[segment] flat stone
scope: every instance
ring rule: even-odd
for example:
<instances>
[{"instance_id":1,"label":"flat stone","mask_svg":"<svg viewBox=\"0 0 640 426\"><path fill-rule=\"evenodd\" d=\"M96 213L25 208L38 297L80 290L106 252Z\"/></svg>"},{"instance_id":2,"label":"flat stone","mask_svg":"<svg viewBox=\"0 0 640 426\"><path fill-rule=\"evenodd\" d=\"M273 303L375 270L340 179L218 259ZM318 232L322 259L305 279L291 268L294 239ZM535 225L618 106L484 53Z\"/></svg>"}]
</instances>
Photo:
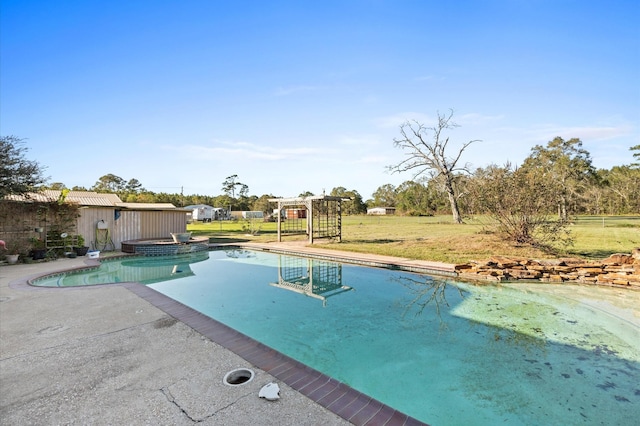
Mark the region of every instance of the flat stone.
<instances>
[{"instance_id":1,"label":"flat stone","mask_svg":"<svg viewBox=\"0 0 640 426\"><path fill-rule=\"evenodd\" d=\"M633 258L630 254L616 253L617 254L613 254L607 258L602 261L603 264L632 264L633 262Z\"/></svg>"}]
</instances>

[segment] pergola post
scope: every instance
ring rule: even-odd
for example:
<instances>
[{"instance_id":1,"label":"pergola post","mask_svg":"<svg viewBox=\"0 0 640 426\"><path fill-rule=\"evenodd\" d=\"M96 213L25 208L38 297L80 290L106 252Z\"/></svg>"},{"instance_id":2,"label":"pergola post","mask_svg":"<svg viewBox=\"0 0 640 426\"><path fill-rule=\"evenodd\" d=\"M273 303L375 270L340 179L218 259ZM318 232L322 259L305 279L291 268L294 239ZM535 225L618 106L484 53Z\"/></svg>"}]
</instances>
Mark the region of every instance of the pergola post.
<instances>
[{"instance_id":1,"label":"pergola post","mask_svg":"<svg viewBox=\"0 0 640 426\"><path fill-rule=\"evenodd\" d=\"M307 230L309 237L309 244L313 244L313 200L306 199L305 202L305 206L307 210Z\"/></svg>"},{"instance_id":2,"label":"pergola post","mask_svg":"<svg viewBox=\"0 0 640 426\"><path fill-rule=\"evenodd\" d=\"M342 212L341 205L341 201L350 199L342 197L321 195L322 196L316 196L289 198L281 198L269 199L270 202L277 202L278 207L277 234L277 241L282 243L282 238L283 232L282 227L283 223L282 210L285 206L294 207L304 207L306 214L306 231L308 235L309 244L314 244L314 233L316 233L318 239L329 238L341 241L342 222L341 217ZM301 224L295 230L287 224L284 234L301 234L304 232ZM314 208L320 213L326 213L326 218L319 218L316 224ZM288 224L290 220L300 221L300 219L296 213L294 218L286 218ZM318 229L314 229L317 225Z\"/></svg>"},{"instance_id":3,"label":"pergola post","mask_svg":"<svg viewBox=\"0 0 640 426\"><path fill-rule=\"evenodd\" d=\"M281 224L282 214L281 210L282 206L280 201L278 201L278 208L277 213L278 217L277 224L277 241L280 242L281 242Z\"/></svg>"}]
</instances>

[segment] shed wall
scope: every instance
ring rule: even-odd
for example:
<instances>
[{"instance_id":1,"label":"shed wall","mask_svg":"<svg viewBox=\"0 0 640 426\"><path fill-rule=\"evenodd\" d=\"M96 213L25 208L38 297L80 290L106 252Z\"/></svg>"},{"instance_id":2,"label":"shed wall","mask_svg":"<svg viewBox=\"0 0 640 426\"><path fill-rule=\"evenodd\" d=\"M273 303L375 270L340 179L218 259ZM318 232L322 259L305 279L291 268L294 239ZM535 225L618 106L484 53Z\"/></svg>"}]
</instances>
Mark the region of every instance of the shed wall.
<instances>
[{"instance_id":1,"label":"shed wall","mask_svg":"<svg viewBox=\"0 0 640 426\"><path fill-rule=\"evenodd\" d=\"M181 233L186 231L187 222L187 218L184 211L139 211L140 215L141 225L139 238L171 238L170 233Z\"/></svg>"},{"instance_id":2,"label":"shed wall","mask_svg":"<svg viewBox=\"0 0 640 426\"><path fill-rule=\"evenodd\" d=\"M134 239L139 239L141 232L141 216L139 211L121 211L120 216L114 224L114 244L119 250L121 247L121 242Z\"/></svg>"},{"instance_id":3,"label":"shed wall","mask_svg":"<svg viewBox=\"0 0 640 426\"><path fill-rule=\"evenodd\" d=\"M87 207L78 209L79 215L76 226L77 232L85 238L85 244L91 248L95 248L97 223L102 219L106 223L109 230L112 231L114 224L114 213L115 209L110 207Z\"/></svg>"},{"instance_id":4,"label":"shed wall","mask_svg":"<svg viewBox=\"0 0 640 426\"><path fill-rule=\"evenodd\" d=\"M83 206L72 212L78 215L75 219L70 217L71 224L65 225L65 233L83 235L86 247L103 249L97 246L96 239L104 246L105 232L101 231L99 239L97 231L97 223L103 220L108 231L109 249L120 250L122 241L145 238L170 238L171 233L186 233L187 219L186 210L144 210L122 209L110 206ZM47 213L43 214L38 204L29 202L0 200L0 239L10 242L19 241L25 251L29 249L29 238L43 238L55 221L45 204L43 208ZM120 216L115 220L116 210ZM35 231L41 227L45 231Z\"/></svg>"},{"instance_id":5,"label":"shed wall","mask_svg":"<svg viewBox=\"0 0 640 426\"><path fill-rule=\"evenodd\" d=\"M78 220L78 233L84 235L87 245L95 248L97 223L101 220L105 222L115 249L120 250L122 241L149 238L171 238L170 233L180 233L186 231L187 217L184 211L153 211L119 210L119 219L115 220L115 208L82 208Z\"/></svg>"}]
</instances>

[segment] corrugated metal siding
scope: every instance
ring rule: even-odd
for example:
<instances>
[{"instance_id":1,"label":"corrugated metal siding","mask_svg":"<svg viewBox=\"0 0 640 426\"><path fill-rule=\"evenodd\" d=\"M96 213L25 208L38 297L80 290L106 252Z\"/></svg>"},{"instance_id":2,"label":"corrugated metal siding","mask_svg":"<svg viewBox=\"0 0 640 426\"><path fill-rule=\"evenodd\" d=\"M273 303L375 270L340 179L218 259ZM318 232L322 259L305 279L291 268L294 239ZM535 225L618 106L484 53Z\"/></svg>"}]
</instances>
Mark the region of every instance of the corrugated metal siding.
<instances>
[{"instance_id":1,"label":"corrugated metal siding","mask_svg":"<svg viewBox=\"0 0 640 426\"><path fill-rule=\"evenodd\" d=\"M119 202L114 205L117 207L139 210L162 210L160 209L169 210L177 209L173 204L169 203L135 203Z\"/></svg>"},{"instance_id":2,"label":"corrugated metal siding","mask_svg":"<svg viewBox=\"0 0 640 426\"><path fill-rule=\"evenodd\" d=\"M116 222L115 220L114 235L114 243L119 250L123 241L142 238L141 236L141 214L137 211L120 211L120 216Z\"/></svg>"},{"instance_id":3,"label":"corrugated metal siding","mask_svg":"<svg viewBox=\"0 0 640 426\"><path fill-rule=\"evenodd\" d=\"M107 208L90 207L86 208L82 208L78 209L80 216L77 221L77 230L85 239L85 244L92 248L96 248L96 232L97 224L100 220L104 220L111 234L114 226L114 208Z\"/></svg>"},{"instance_id":4,"label":"corrugated metal siding","mask_svg":"<svg viewBox=\"0 0 640 426\"><path fill-rule=\"evenodd\" d=\"M166 238L171 236L167 234L166 227L164 230L161 225L164 217L161 212L147 211L143 211L145 212L140 212L143 218L143 225L141 229L141 238L160 238L158 237Z\"/></svg>"},{"instance_id":5,"label":"corrugated metal siding","mask_svg":"<svg viewBox=\"0 0 640 426\"><path fill-rule=\"evenodd\" d=\"M139 238L171 238L170 233L180 233L186 231L187 217L184 211L141 211L142 222L141 235Z\"/></svg>"},{"instance_id":6,"label":"corrugated metal siding","mask_svg":"<svg viewBox=\"0 0 640 426\"><path fill-rule=\"evenodd\" d=\"M169 233L181 233L186 232L188 219L187 214L183 211L177 211L173 212L169 211L164 212L168 222L166 229L170 229Z\"/></svg>"},{"instance_id":7,"label":"corrugated metal siding","mask_svg":"<svg viewBox=\"0 0 640 426\"><path fill-rule=\"evenodd\" d=\"M95 248L97 221L104 220L107 225L110 237L116 250L120 250L122 241L147 238L171 238L170 233L186 232L187 217L184 211L146 211L122 210L118 219L114 219L115 208L81 208L78 220L78 232L84 236L88 246Z\"/></svg>"},{"instance_id":8,"label":"corrugated metal siding","mask_svg":"<svg viewBox=\"0 0 640 426\"><path fill-rule=\"evenodd\" d=\"M153 211L149 210L119 209L113 206L107 207L93 205L80 207L77 211L79 216L76 221L76 229L72 230L70 226L66 232L79 234L84 237L87 247L104 249L96 245L97 233L97 223L102 220L106 223L108 234L107 238L113 242L113 249L120 250L122 241L144 238L170 238L170 233L181 233L186 231L187 221L187 211L183 209ZM15 223L0 223L0 232L5 239L14 239L14 233L26 241L30 237L36 237L40 235L34 231L34 227L48 227L47 223L55 223L54 218L50 217L46 220L38 216L36 212L27 209L24 214L19 215L19 220ZM54 195L55 191L46 191L46 194L38 194L37 200L44 200L47 194ZM100 236L100 242L103 246L105 236L103 231ZM117 199L116 194L100 194L112 198ZM3 208L9 201L1 200ZM115 216L117 210L121 216L116 220ZM88 193L80 192L81 196Z\"/></svg>"},{"instance_id":9,"label":"corrugated metal siding","mask_svg":"<svg viewBox=\"0 0 640 426\"><path fill-rule=\"evenodd\" d=\"M90 191L69 191L65 199L66 202L78 204L82 206L97 206L114 207L118 203L122 202L120 198L116 194L106 193L98 193ZM58 200L62 191L56 190L45 190L42 194L48 199L53 201Z\"/></svg>"}]
</instances>

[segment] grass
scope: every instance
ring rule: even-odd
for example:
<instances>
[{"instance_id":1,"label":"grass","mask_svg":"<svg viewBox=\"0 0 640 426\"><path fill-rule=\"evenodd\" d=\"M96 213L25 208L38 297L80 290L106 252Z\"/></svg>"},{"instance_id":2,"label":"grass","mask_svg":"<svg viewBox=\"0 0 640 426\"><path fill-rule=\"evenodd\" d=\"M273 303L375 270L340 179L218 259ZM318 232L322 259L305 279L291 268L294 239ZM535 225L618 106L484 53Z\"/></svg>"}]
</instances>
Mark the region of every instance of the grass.
<instances>
[{"instance_id":1,"label":"grass","mask_svg":"<svg viewBox=\"0 0 640 426\"><path fill-rule=\"evenodd\" d=\"M485 259L493 255L510 255L531 258L550 258L554 256L537 249L508 242L487 231L486 218L467 218L464 225L453 224L450 216L418 217L386 216L344 216L341 243L326 242L326 247L332 249L454 263L465 263L471 260ZM640 216L580 216L569 226L575 241L573 246L559 254L597 260L618 252L629 253L635 247L640 247ZM277 241L276 223L253 223L259 230L258 235L247 235L244 222L191 223L188 228L194 235L209 236L212 242L241 242L245 241L268 242ZM305 235L284 237L282 241L306 240Z\"/></svg>"}]
</instances>

